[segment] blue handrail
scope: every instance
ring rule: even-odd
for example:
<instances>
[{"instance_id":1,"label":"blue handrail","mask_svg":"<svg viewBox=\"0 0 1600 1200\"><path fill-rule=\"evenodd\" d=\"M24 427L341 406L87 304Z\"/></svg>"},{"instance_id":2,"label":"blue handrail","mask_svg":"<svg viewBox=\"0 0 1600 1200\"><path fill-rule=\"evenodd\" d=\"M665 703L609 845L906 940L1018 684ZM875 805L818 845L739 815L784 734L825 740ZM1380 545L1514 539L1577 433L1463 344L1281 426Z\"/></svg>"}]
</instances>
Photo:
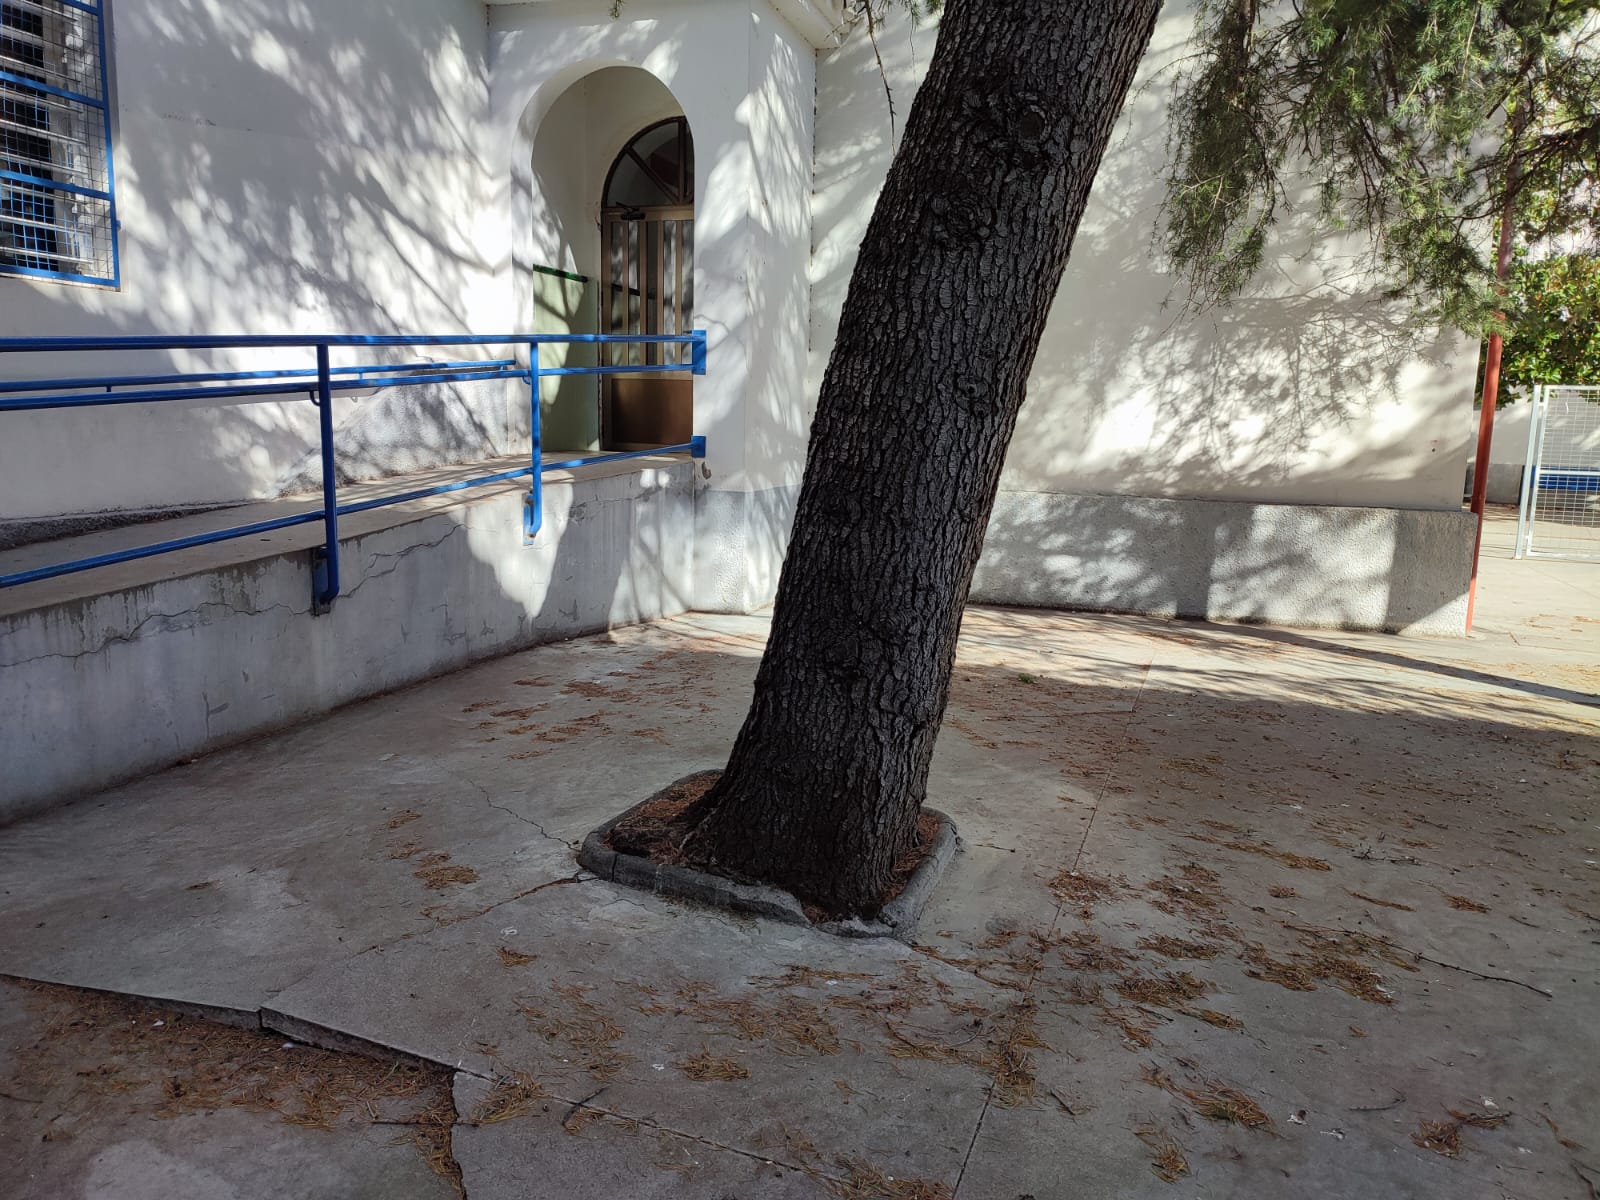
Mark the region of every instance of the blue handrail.
<instances>
[{"instance_id":1,"label":"blue handrail","mask_svg":"<svg viewBox=\"0 0 1600 1200\"><path fill-rule=\"evenodd\" d=\"M308 393L315 390L316 368L250 371L146 375L108 378L99 377L46 380L22 380L0 381L0 394L94 387L119 387L140 384L153 386L166 384L309 378ZM515 359L470 360L333 367L330 372L336 376L411 371L423 367L438 371L460 369L484 369L516 366Z\"/></svg>"},{"instance_id":2,"label":"blue handrail","mask_svg":"<svg viewBox=\"0 0 1600 1200\"><path fill-rule=\"evenodd\" d=\"M545 377L670 372L706 374L706 334L698 330L676 335L515 334L459 335L210 335L167 337L65 337L0 339L0 354L185 349L313 349L316 368L85 377L0 381L0 412L75 408L117 404L226 399L306 393L319 410L322 505L316 510L0 575L0 588L321 521L325 539L315 554L313 576L313 612L326 612L340 593L338 517L522 477L531 480L524 508L524 536L531 541L542 527L542 472L659 454L684 453L703 459L706 439L697 435L686 443L638 451L604 453L541 464L540 380ZM529 466L344 505L338 504L331 398L341 391L519 378L529 383L531 450ZM496 346L528 347L528 367L508 358L332 367L330 349L341 347ZM540 347L565 344L687 345L691 361L644 366L540 367Z\"/></svg>"}]
</instances>

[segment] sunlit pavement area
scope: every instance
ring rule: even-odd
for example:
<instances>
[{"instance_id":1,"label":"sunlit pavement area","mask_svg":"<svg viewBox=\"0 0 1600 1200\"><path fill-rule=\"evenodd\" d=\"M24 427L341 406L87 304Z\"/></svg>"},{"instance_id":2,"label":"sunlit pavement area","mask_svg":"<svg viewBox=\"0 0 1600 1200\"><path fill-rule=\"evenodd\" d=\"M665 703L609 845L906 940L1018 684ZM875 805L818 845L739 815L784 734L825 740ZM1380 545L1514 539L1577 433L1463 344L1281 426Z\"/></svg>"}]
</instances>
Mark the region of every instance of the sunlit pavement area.
<instances>
[{"instance_id":1,"label":"sunlit pavement area","mask_svg":"<svg viewBox=\"0 0 1600 1200\"><path fill-rule=\"evenodd\" d=\"M0 1192L10 1197L532 1197L1128 1197L1229 1196L1585 1198L1600 1189L1600 668L1600 564L1510 561L1504 513L1489 532L1474 636L1448 641L989 608L971 610L928 799L956 819L964 841L911 943L843 940L636 893L579 872L572 850L588 829L676 777L721 764L747 702L766 619L695 615L501 658L159 774L0 832L0 973L151 999L152 1005L14 982L0 991Z\"/></svg>"}]
</instances>

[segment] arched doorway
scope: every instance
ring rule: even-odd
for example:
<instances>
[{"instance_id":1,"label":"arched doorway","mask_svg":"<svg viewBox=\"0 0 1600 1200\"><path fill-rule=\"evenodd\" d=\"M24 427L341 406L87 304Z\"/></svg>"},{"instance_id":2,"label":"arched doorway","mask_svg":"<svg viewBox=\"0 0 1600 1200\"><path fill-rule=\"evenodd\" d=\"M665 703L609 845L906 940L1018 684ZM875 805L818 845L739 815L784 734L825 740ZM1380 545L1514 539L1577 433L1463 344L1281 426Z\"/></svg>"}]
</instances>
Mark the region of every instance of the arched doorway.
<instances>
[{"instance_id":1,"label":"arched doorway","mask_svg":"<svg viewBox=\"0 0 1600 1200\"><path fill-rule=\"evenodd\" d=\"M607 173L601 197L601 331L612 334L680 334L693 329L694 166L692 141L686 120L680 116L656 122L635 133L616 157ZM601 438L606 449L635 449L687 442L693 433L692 377L685 373L643 371L637 374L601 377ZM607 364L649 367L689 362L688 346L612 345L601 347Z\"/></svg>"}]
</instances>

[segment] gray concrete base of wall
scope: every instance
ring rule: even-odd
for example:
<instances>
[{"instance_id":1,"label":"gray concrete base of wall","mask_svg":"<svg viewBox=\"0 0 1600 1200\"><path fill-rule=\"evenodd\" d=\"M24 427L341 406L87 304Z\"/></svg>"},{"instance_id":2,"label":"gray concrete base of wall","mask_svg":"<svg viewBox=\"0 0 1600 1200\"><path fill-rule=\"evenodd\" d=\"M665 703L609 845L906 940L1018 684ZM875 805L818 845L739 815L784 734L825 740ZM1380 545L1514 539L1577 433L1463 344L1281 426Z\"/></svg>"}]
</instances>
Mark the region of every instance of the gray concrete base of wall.
<instances>
[{"instance_id":1,"label":"gray concrete base of wall","mask_svg":"<svg viewBox=\"0 0 1600 1200\"><path fill-rule=\"evenodd\" d=\"M542 642L687 611L694 582L696 462L663 458L546 475L544 529L531 545L522 540L523 485L479 489L466 503L457 494L359 514L341 522L343 593L327 615L311 615L311 549L318 527L306 526L21 586L0 595L0 821L11 820L210 749L490 657Z\"/></svg>"},{"instance_id":2,"label":"gray concrete base of wall","mask_svg":"<svg viewBox=\"0 0 1600 1200\"><path fill-rule=\"evenodd\" d=\"M1488 475L1487 501L1492 504L1514 505L1520 503L1524 471L1524 465L1491 462ZM1475 472L1474 466L1468 465L1463 494L1470 498Z\"/></svg>"},{"instance_id":3,"label":"gray concrete base of wall","mask_svg":"<svg viewBox=\"0 0 1600 1200\"><path fill-rule=\"evenodd\" d=\"M1462 635L1475 525L1470 513L1051 493L1002 492L997 501L970 596L975 602L1139 613L1291 625L1452 635Z\"/></svg>"},{"instance_id":4,"label":"gray concrete base of wall","mask_svg":"<svg viewBox=\"0 0 1600 1200\"><path fill-rule=\"evenodd\" d=\"M698 611L747 613L769 602L775 594L798 497L799 485L744 492L703 489L696 496L697 565L693 606Z\"/></svg>"}]
</instances>

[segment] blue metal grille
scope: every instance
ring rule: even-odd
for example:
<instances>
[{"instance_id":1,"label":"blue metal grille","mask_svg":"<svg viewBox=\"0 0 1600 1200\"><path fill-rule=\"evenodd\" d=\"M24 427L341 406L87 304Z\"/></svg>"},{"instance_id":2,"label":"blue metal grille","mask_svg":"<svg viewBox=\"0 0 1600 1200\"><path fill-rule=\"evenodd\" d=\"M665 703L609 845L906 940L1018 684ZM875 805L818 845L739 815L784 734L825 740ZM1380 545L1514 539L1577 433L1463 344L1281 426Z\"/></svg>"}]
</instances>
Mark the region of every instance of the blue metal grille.
<instances>
[{"instance_id":1,"label":"blue metal grille","mask_svg":"<svg viewBox=\"0 0 1600 1200\"><path fill-rule=\"evenodd\" d=\"M116 286L119 282L102 0L0 0L0 273L22 274Z\"/></svg>"}]
</instances>

